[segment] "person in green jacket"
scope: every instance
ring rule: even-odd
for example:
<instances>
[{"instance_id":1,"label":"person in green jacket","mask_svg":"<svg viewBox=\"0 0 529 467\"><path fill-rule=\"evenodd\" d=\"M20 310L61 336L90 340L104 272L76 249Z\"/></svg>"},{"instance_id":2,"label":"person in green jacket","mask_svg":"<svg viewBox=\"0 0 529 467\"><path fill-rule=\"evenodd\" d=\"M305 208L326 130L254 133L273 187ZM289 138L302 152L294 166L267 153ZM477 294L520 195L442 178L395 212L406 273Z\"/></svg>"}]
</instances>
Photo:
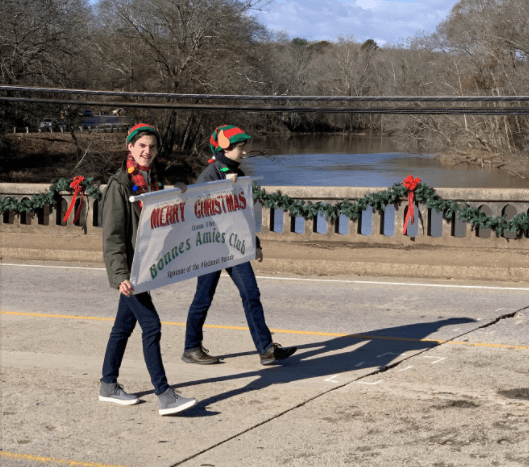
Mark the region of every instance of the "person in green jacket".
<instances>
[{"instance_id":1,"label":"person in green jacket","mask_svg":"<svg viewBox=\"0 0 529 467\"><path fill-rule=\"evenodd\" d=\"M191 398L185 398L169 387L162 360L160 347L161 331L160 319L148 292L136 294L130 280L130 276L137 230L142 206L141 202L129 202L130 196L161 189L162 185L158 180L155 168L152 164L160 144L160 135L154 127L141 123L130 129L127 138L128 156L121 169L109 179L102 203L103 250L106 269L110 286L119 290L120 294L117 315L108 342L104 359L99 397L100 401L111 402L123 405L137 404L140 400L134 395L126 393L122 385L117 382L119 371L128 340L137 322L141 326L144 357L159 404L159 414L164 415L180 412L196 405L198 400Z\"/></svg>"}]
</instances>

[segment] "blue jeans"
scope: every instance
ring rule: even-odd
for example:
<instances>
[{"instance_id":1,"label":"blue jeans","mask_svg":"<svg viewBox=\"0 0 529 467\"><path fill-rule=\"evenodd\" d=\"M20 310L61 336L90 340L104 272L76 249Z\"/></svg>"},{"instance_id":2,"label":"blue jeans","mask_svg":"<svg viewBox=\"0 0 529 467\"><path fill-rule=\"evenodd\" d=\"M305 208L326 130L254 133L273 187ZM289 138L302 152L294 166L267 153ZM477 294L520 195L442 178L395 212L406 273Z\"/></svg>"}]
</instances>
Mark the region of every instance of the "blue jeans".
<instances>
[{"instance_id":1,"label":"blue jeans","mask_svg":"<svg viewBox=\"0 0 529 467\"><path fill-rule=\"evenodd\" d=\"M254 344L259 354L265 353L272 344L272 337L270 331L265 322L263 309L260 299L260 293L251 264L248 262L225 269L237 287L241 297L246 318ZM188 313L186 328L185 351L190 351L201 347L203 338L202 329L222 272L218 271L198 277L196 292Z\"/></svg>"},{"instance_id":2,"label":"blue jeans","mask_svg":"<svg viewBox=\"0 0 529 467\"><path fill-rule=\"evenodd\" d=\"M137 322L139 322L142 332L142 338L144 358L156 395L165 392L169 387L161 357L160 343L161 335L161 323L149 293L141 293L130 297L120 294L118 309L115 321L108 342L104 360L101 381L108 383L116 383L119 375L119 371L125 351L128 339L132 333Z\"/></svg>"}]
</instances>

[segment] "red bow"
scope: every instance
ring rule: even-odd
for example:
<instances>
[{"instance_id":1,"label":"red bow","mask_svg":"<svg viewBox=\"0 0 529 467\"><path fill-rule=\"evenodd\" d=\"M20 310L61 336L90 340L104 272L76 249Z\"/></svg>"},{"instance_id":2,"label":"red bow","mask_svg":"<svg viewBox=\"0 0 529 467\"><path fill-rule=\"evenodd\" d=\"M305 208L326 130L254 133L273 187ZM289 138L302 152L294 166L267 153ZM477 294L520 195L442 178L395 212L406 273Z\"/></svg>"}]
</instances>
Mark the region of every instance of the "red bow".
<instances>
[{"instance_id":1,"label":"red bow","mask_svg":"<svg viewBox=\"0 0 529 467\"><path fill-rule=\"evenodd\" d=\"M410 224L413 225L414 223L414 200L415 196L414 191L422 180L419 178L414 178L411 174L403 180L402 185L408 189L408 209L406 217L404 223L403 234L406 234L407 232L408 221L410 220Z\"/></svg>"},{"instance_id":2,"label":"red bow","mask_svg":"<svg viewBox=\"0 0 529 467\"><path fill-rule=\"evenodd\" d=\"M83 204L84 192L81 184L85 178L82 176L76 176L73 181L70 185L71 188L75 190L72 200L63 220L63 222L66 222L70 215L75 205L76 199L80 193L80 203L75 215L73 223L75 224L78 221Z\"/></svg>"}]
</instances>

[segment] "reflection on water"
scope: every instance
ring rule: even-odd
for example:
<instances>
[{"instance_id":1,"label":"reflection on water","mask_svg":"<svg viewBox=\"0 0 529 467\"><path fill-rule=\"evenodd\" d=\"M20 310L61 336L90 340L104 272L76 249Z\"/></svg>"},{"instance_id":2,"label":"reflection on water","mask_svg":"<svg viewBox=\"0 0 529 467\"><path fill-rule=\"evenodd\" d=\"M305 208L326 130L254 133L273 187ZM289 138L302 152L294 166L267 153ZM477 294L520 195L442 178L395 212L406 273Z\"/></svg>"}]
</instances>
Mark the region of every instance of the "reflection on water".
<instances>
[{"instance_id":1,"label":"reflection on water","mask_svg":"<svg viewBox=\"0 0 529 467\"><path fill-rule=\"evenodd\" d=\"M251 157L243 161L242 168L247 174L264 176L263 185L369 186L386 187L402 181L408 174L418 177L431 187L504 188L529 188L529 181L517 178L497 169L484 168L462 164L453 168L444 167L430 155L407 154L397 152L391 138L385 137L342 135L303 135L287 138L273 137L255 138L248 151L266 151L267 156Z\"/></svg>"}]
</instances>

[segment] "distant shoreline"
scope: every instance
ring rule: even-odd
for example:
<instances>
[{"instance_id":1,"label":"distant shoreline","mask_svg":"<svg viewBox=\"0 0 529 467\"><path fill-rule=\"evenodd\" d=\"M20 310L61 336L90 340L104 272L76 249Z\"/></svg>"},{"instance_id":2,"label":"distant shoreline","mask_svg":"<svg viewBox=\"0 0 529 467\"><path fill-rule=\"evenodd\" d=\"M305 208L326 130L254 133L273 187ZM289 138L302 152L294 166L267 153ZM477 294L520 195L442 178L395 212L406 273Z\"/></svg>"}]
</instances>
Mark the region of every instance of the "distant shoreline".
<instances>
[{"instance_id":1,"label":"distant shoreline","mask_svg":"<svg viewBox=\"0 0 529 467\"><path fill-rule=\"evenodd\" d=\"M5 155L0 162L0 182L17 183L48 183L52 180L71 176L71 161L75 158L76 148L70 134L58 132L43 133L23 133L11 134L7 136L8 147L3 150ZM284 143L283 154L304 154L298 145L306 136L310 143L318 136L330 142L341 136L352 138L358 137L358 149L362 148L362 142L371 144L371 148L366 146L365 153L382 152L399 152L390 135L367 131L347 133L340 132L328 133L293 133L257 131L253 132L255 144L249 148L255 151L268 151L265 155L269 155L278 149L277 143ZM521 179L529 178L529 166L518 157L497 154L492 155L486 151L470 150L466 152L459 151L447 154L431 154L445 167L450 168L462 165L480 167L484 169L497 168ZM119 167L126 153L124 138L125 132L103 133L77 132L76 137L83 150L92 151L100 157L106 158L106 171L112 173ZM186 154L181 155L181 164L173 164L171 178L167 183L186 182L194 181L195 176L207 163L209 152L205 148L203 158ZM84 176L98 176L93 170ZM99 175L102 183L109 175ZM164 161L160 160L162 166Z\"/></svg>"}]
</instances>

